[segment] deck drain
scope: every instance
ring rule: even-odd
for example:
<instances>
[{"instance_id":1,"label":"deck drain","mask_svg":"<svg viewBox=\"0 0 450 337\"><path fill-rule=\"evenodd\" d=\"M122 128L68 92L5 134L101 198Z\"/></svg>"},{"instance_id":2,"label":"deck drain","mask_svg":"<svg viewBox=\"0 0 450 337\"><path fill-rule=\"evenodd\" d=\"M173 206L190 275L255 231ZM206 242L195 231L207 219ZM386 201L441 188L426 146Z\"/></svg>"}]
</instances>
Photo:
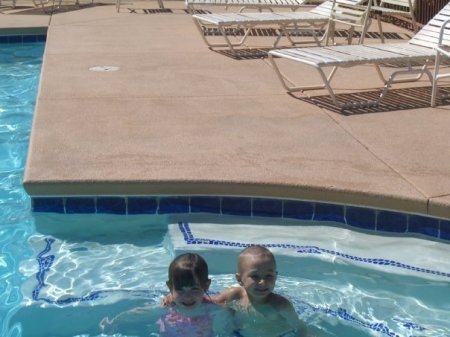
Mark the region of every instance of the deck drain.
<instances>
[{"instance_id":1,"label":"deck drain","mask_svg":"<svg viewBox=\"0 0 450 337\"><path fill-rule=\"evenodd\" d=\"M91 71L104 72L108 72L117 71L121 68L120 67L114 66L93 66L95 67L90 67L89 70Z\"/></svg>"}]
</instances>

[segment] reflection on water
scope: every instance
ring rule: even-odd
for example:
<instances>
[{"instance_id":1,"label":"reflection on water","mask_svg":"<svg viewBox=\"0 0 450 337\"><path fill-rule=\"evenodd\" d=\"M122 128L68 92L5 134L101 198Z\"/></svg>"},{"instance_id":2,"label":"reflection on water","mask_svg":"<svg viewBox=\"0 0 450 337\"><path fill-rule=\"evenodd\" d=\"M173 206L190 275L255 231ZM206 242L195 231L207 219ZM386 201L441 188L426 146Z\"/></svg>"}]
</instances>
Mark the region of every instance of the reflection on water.
<instances>
[{"instance_id":1,"label":"reflection on water","mask_svg":"<svg viewBox=\"0 0 450 337\"><path fill-rule=\"evenodd\" d=\"M0 336L21 336L21 324L11 319L15 312L19 310L22 299L21 285L25 277L19 272L20 261L30 258L32 252L27 244L27 240L34 230L34 222L30 213L30 203L29 198L22 188L22 179L36 95L44 45L43 43L20 44L0 44Z\"/></svg>"}]
</instances>

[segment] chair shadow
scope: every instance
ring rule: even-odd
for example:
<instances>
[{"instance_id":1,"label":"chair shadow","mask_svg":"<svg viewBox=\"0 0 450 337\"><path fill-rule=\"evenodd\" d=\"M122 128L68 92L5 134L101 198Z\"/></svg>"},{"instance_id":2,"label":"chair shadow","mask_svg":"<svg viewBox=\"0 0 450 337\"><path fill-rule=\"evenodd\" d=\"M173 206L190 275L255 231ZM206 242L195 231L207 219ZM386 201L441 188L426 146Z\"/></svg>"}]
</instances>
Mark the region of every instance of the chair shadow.
<instances>
[{"instance_id":1,"label":"chair shadow","mask_svg":"<svg viewBox=\"0 0 450 337\"><path fill-rule=\"evenodd\" d=\"M387 112L402 110L408 110L426 108L430 108L431 92L431 86L427 87L406 88L396 89L391 89L378 106L346 108L340 108L336 106L329 95L325 95L309 97L299 96L290 92L291 96L297 99L317 106L324 109L346 116L374 113ZM336 94L337 101L341 103L346 103L366 101L374 101L378 99L380 94L380 90L372 91L344 94ZM438 97L436 101L437 106L442 105L450 104L450 87L440 87Z\"/></svg>"},{"instance_id":2,"label":"chair shadow","mask_svg":"<svg viewBox=\"0 0 450 337\"><path fill-rule=\"evenodd\" d=\"M245 60L264 59L268 57L268 53L272 48L254 48L244 47L240 49L234 48L233 52L228 49L212 49L212 51L235 60Z\"/></svg>"},{"instance_id":3,"label":"chair shadow","mask_svg":"<svg viewBox=\"0 0 450 337\"><path fill-rule=\"evenodd\" d=\"M261 47L244 46L236 48L236 46L233 51L227 48L218 49L220 48L213 49L213 51L227 57L237 60L264 59L268 57L267 53L274 48L268 47ZM250 30L249 37L271 37L276 38L280 34L279 29L271 28L255 28ZM384 36L386 40L396 40L400 41L407 40L407 36L394 32L385 32ZM228 28L225 30L227 36L241 37L245 35L245 30L241 28ZM203 34L206 36L221 36L220 31L214 27L203 27ZM289 35L294 38L305 37L311 38L312 34L306 30L301 32L294 32ZM339 30L335 32L335 38L348 38L348 30ZM380 39L380 34L377 32L368 32L366 35L366 39ZM360 32L354 32L353 37L356 41L360 36ZM403 65L394 64L396 65L385 64L386 66L397 67L403 67ZM307 46L312 47L317 47L317 45L312 42ZM298 46L283 46L282 48L294 48ZM324 32L319 32L317 36L321 37Z\"/></svg>"},{"instance_id":4,"label":"chair shadow","mask_svg":"<svg viewBox=\"0 0 450 337\"><path fill-rule=\"evenodd\" d=\"M103 6L109 6L109 4L99 3L94 3L82 4L78 5L74 4L63 4L59 7L56 6L56 0L54 5L49 5L45 6L45 12L42 7L26 6L17 6L14 8L14 12L8 13L8 15L55 15L79 10L87 8Z\"/></svg>"}]
</instances>

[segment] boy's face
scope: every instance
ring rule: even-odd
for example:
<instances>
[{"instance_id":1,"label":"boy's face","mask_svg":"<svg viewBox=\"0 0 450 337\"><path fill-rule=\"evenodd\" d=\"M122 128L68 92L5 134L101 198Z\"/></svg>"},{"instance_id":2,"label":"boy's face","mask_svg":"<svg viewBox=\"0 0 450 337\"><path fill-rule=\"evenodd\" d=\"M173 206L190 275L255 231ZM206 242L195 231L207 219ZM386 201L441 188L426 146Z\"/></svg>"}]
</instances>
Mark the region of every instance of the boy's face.
<instances>
[{"instance_id":1,"label":"boy's face","mask_svg":"<svg viewBox=\"0 0 450 337\"><path fill-rule=\"evenodd\" d=\"M208 290L209 286L209 280L208 284L205 288L200 285L196 285L183 287L179 289L172 287L168 284L172 297L173 302L179 307L187 310L191 310L195 309L200 306L203 301L204 293Z\"/></svg>"},{"instance_id":2,"label":"boy's face","mask_svg":"<svg viewBox=\"0 0 450 337\"><path fill-rule=\"evenodd\" d=\"M241 258L239 273L236 274L236 279L245 289L249 297L253 299L263 299L272 293L274 289L277 277L276 266L274 260L267 256L250 255Z\"/></svg>"}]
</instances>

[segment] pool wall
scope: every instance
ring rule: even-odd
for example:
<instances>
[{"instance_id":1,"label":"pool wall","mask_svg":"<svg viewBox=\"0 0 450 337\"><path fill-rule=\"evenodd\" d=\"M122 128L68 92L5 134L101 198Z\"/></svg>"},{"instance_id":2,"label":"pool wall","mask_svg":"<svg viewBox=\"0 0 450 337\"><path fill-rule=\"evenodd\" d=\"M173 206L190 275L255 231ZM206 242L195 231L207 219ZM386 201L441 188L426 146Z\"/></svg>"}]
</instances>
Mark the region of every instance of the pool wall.
<instances>
[{"instance_id":1,"label":"pool wall","mask_svg":"<svg viewBox=\"0 0 450 337\"><path fill-rule=\"evenodd\" d=\"M360 229L380 232L403 233L450 241L450 220L393 211L346 205L310 201L253 197L211 196L155 196L93 197L32 197L32 210L39 213L46 212L64 214L105 214L128 215L149 214L153 215L186 214L209 214L296 220L309 221L328 221Z\"/></svg>"},{"instance_id":2,"label":"pool wall","mask_svg":"<svg viewBox=\"0 0 450 337\"><path fill-rule=\"evenodd\" d=\"M33 28L31 29L27 29L21 28L20 30L14 29L0 29L0 44L23 43L46 42L47 36L47 28L37 29Z\"/></svg>"}]
</instances>

